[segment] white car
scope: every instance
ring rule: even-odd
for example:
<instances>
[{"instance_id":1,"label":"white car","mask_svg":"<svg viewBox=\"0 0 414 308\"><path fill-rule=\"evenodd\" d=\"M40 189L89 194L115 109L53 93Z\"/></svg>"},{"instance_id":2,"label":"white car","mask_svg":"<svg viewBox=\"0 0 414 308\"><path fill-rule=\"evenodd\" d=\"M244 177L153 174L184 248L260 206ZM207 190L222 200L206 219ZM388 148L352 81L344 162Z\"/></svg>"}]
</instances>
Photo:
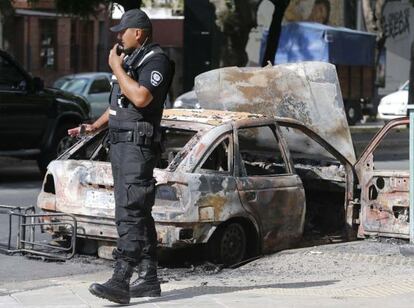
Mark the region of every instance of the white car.
<instances>
[{"instance_id":1,"label":"white car","mask_svg":"<svg viewBox=\"0 0 414 308\"><path fill-rule=\"evenodd\" d=\"M407 115L408 94L409 82L410 81L406 81L399 89L399 90L388 95L382 98L379 104L378 109L378 113L377 118L384 120L389 120L405 116Z\"/></svg>"}]
</instances>

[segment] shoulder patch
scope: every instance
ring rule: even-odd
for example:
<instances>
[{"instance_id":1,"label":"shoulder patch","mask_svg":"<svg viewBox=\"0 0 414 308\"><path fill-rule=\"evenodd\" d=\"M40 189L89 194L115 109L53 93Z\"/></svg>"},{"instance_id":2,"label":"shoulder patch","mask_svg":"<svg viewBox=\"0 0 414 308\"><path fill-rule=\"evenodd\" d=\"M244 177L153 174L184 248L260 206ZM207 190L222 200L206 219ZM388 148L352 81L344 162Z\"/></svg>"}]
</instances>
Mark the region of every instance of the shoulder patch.
<instances>
[{"instance_id":1,"label":"shoulder patch","mask_svg":"<svg viewBox=\"0 0 414 308\"><path fill-rule=\"evenodd\" d=\"M163 81L163 77L161 73L157 71L152 71L151 74L151 84L156 87L156 86L161 85L159 84Z\"/></svg>"}]
</instances>

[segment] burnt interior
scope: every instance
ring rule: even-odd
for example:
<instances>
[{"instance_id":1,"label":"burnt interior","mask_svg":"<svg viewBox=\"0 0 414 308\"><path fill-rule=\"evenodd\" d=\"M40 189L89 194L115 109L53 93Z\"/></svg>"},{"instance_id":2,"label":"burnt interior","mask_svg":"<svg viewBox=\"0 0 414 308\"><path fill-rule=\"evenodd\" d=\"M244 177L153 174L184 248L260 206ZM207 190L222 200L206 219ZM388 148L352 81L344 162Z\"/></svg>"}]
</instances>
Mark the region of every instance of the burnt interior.
<instances>
[{"instance_id":1,"label":"burnt interior","mask_svg":"<svg viewBox=\"0 0 414 308\"><path fill-rule=\"evenodd\" d=\"M161 158L156 168L165 169L173 161L176 156L196 133L195 131L178 129L173 128L163 129L163 134L162 153ZM70 158L78 160L89 160L110 162L109 151L110 146L108 136L108 130L104 130L94 137L87 141L85 145L72 154Z\"/></svg>"},{"instance_id":2,"label":"burnt interior","mask_svg":"<svg viewBox=\"0 0 414 308\"><path fill-rule=\"evenodd\" d=\"M288 127L281 127L281 132L289 149L290 158L294 166L296 172L302 180L306 196L306 210L304 234L305 245L314 243L317 244L318 240L325 239L329 242L334 238L343 241L345 228L345 209L346 177L345 168L343 164L323 145L323 141L310 135L304 130Z\"/></svg>"}]
</instances>

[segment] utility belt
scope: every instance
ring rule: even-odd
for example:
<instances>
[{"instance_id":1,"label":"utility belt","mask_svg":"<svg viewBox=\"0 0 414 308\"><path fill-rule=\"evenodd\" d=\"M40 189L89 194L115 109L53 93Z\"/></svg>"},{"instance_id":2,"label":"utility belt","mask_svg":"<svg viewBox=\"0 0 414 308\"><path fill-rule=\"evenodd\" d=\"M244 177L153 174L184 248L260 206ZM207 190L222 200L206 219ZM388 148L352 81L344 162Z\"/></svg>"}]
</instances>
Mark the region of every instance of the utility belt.
<instances>
[{"instance_id":1,"label":"utility belt","mask_svg":"<svg viewBox=\"0 0 414 308\"><path fill-rule=\"evenodd\" d=\"M160 130L155 128L153 124L148 122L136 122L132 130L121 130L110 128L109 133L109 139L111 144L122 142L132 142L138 145L146 146L150 146L156 144L161 144L162 135Z\"/></svg>"}]
</instances>

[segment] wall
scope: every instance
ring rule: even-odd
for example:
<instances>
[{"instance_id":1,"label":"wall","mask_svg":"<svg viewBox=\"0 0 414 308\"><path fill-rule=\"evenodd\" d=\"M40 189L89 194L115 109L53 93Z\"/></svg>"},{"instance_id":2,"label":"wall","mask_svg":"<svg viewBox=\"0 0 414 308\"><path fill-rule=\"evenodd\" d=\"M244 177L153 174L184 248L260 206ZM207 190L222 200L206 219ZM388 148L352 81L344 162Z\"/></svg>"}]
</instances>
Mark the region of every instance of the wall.
<instances>
[{"instance_id":1,"label":"wall","mask_svg":"<svg viewBox=\"0 0 414 308\"><path fill-rule=\"evenodd\" d=\"M387 34L386 49L387 49L386 58L386 63L385 88L380 88L380 94L387 94L394 91L409 78L410 60L410 53L411 43L414 38L414 9L410 3L404 0L391 2L386 5L384 10L385 30Z\"/></svg>"}]
</instances>

